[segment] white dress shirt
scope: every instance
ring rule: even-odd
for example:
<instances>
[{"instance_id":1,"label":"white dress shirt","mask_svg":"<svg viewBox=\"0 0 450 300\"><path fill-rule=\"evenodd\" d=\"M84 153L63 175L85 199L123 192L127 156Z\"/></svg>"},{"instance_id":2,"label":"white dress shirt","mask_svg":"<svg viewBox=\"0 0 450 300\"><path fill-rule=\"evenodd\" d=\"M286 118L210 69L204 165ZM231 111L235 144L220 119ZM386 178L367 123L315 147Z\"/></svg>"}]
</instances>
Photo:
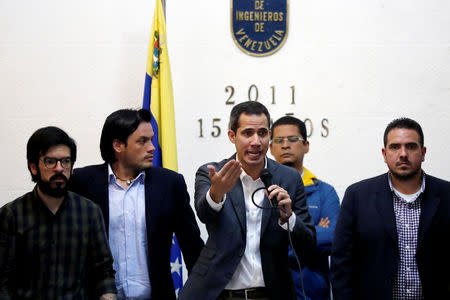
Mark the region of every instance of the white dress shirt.
<instances>
[{"instance_id":1,"label":"white dress shirt","mask_svg":"<svg viewBox=\"0 0 450 300\"><path fill-rule=\"evenodd\" d=\"M259 287L265 287L264 276L263 278L260 250L261 226L263 210L254 205L251 198L252 194L257 188L264 187L264 184L260 178L254 180L242 170L240 178L243 188L246 212L246 224L247 228L246 237L246 246L244 254L232 277L224 289L232 290ZM207 201L213 210L220 211L226 199L226 194L222 201L218 203L213 201L208 190L206 197ZM262 189L255 193L254 198L255 203L260 206L268 206L263 204L264 196L264 191ZM295 215L293 212L289 220L290 232L295 224ZM287 225L279 223L281 227L287 230ZM267 159L265 164L267 165Z\"/></svg>"}]
</instances>

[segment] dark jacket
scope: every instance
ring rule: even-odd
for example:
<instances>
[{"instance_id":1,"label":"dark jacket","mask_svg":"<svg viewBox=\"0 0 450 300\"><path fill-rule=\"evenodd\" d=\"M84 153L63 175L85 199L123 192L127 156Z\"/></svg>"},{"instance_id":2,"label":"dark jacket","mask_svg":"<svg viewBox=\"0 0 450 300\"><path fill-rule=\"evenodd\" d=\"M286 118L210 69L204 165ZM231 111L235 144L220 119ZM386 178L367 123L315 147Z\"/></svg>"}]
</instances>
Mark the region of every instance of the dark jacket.
<instances>
[{"instance_id":1,"label":"dark jacket","mask_svg":"<svg viewBox=\"0 0 450 300\"><path fill-rule=\"evenodd\" d=\"M175 172L160 167L152 167L146 170L145 185L145 207L148 248L149 275L152 289L152 300L162 300L175 299L175 293L171 274L170 261L170 251L173 233L176 234L188 271L191 270L204 244L200 237L200 232L193 212L189 202L189 196L183 176ZM75 169L72 177L71 190L82 195L98 204L102 210L107 230L109 225L108 182L108 164L101 164Z\"/></svg>"},{"instance_id":2,"label":"dark jacket","mask_svg":"<svg viewBox=\"0 0 450 300\"><path fill-rule=\"evenodd\" d=\"M246 211L242 184L239 179L235 185L226 195L226 199L222 208L219 212L212 209L207 202L206 195L211 185L206 165L202 165L197 172L195 190L195 206L199 219L206 224L209 235L207 242L191 274L181 292L179 300L191 300L195 299L210 300L216 299L232 277L245 251L247 230L246 225ZM295 291L289 265L288 252L288 233L278 224L279 214L278 210L264 209L262 213L260 247L262 271L269 298L274 300L283 299L295 299ZM267 168L273 176L273 183L287 190L293 202L292 209L296 216L296 222L292 234L294 247L300 255L304 250L313 248L316 240L314 226L306 205L305 194L300 175L296 170L282 165L268 158ZM210 163L219 171L230 159L215 163ZM265 206L269 206L269 199L265 197Z\"/></svg>"},{"instance_id":3,"label":"dark jacket","mask_svg":"<svg viewBox=\"0 0 450 300\"><path fill-rule=\"evenodd\" d=\"M398 242L393 203L393 198L388 181L388 173L353 184L346 190L336 228L332 252L331 281L335 300L365 299L370 300L387 300L392 299L393 285L399 262ZM426 174L425 189L422 201L416 253L416 260L425 299L450 299L450 257L449 253L450 245L450 183Z\"/></svg>"}]
</instances>

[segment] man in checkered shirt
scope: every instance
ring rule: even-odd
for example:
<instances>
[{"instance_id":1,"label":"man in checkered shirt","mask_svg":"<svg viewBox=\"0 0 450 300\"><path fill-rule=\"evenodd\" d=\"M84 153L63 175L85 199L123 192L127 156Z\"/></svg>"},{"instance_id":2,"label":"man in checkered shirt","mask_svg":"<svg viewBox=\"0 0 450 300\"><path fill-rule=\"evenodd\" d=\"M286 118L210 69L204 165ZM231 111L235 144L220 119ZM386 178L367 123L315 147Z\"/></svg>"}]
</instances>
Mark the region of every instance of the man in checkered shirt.
<instances>
[{"instance_id":1,"label":"man in checkered shirt","mask_svg":"<svg viewBox=\"0 0 450 300\"><path fill-rule=\"evenodd\" d=\"M85 300L90 299L117 300L113 266L113 258L109 247L102 215L100 208L89 200L67 190L76 156L76 143L64 131L57 127L49 126L37 130L30 138L27 144L27 154L28 168L36 185L33 190L0 208L0 300Z\"/></svg>"},{"instance_id":2,"label":"man in checkered shirt","mask_svg":"<svg viewBox=\"0 0 450 300\"><path fill-rule=\"evenodd\" d=\"M346 190L336 228L332 250L331 279L335 300L369 299L379 300L398 299L412 300L425 299L450 299L450 183L427 174L422 170L421 165L425 158L426 150L422 128L416 121L406 118L400 118L389 123L384 134L384 146L382 153L389 170L388 173L353 184Z\"/></svg>"}]
</instances>

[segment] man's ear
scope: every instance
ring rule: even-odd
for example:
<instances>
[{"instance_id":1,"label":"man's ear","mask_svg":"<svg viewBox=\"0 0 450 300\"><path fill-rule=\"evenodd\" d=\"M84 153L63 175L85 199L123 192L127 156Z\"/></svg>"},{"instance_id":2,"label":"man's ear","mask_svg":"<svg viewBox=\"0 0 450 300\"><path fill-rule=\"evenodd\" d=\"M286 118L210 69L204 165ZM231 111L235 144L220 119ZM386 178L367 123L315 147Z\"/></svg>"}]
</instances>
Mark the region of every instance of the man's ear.
<instances>
[{"instance_id":1,"label":"man's ear","mask_svg":"<svg viewBox=\"0 0 450 300\"><path fill-rule=\"evenodd\" d=\"M228 130L228 136L230 141L234 144L235 144L236 135L234 131L232 130Z\"/></svg>"},{"instance_id":2,"label":"man's ear","mask_svg":"<svg viewBox=\"0 0 450 300\"><path fill-rule=\"evenodd\" d=\"M309 145L310 147L309 141L305 141L304 143L305 149L305 154L309 152Z\"/></svg>"},{"instance_id":3,"label":"man's ear","mask_svg":"<svg viewBox=\"0 0 450 300\"><path fill-rule=\"evenodd\" d=\"M427 149L425 146L423 146L421 151L422 153L422 162L426 161L425 160L425 156Z\"/></svg>"},{"instance_id":4,"label":"man's ear","mask_svg":"<svg viewBox=\"0 0 450 300\"><path fill-rule=\"evenodd\" d=\"M38 169L36 165L37 164L31 163L29 163L28 166L29 169L32 174L33 175L37 175L38 171Z\"/></svg>"},{"instance_id":5,"label":"man's ear","mask_svg":"<svg viewBox=\"0 0 450 300\"><path fill-rule=\"evenodd\" d=\"M113 149L118 153L122 152L124 147L124 143L118 140L119 139L114 139L112 143Z\"/></svg>"}]
</instances>

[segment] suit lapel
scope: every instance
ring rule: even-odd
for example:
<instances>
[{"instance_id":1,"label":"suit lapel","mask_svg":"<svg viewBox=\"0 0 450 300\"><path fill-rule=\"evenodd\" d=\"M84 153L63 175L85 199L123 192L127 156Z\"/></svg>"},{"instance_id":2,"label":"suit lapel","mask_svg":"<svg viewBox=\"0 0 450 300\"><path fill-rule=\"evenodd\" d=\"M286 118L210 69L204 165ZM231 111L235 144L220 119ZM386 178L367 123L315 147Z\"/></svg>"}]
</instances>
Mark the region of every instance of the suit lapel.
<instances>
[{"instance_id":1,"label":"suit lapel","mask_svg":"<svg viewBox=\"0 0 450 300\"><path fill-rule=\"evenodd\" d=\"M422 201L421 213L420 218L418 238L418 245L421 245L424 236L429 228L436 213L440 203L440 199L436 192L439 189L433 185L434 182L430 176L426 176L425 190Z\"/></svg>"},{"instance_id":2,"label":"suit lapel","mask_svg":"<svg viewBox=\"0 0 450 300\"><path fill-rule=\"evenodd\" d=\"M232 189L227 195L227 199L229 198L231 204L237 217L242 230L245 237L246 229L246 214L245 201L243 189L241 180L239 179L238 183L234 185ZM271 216L275 213L275 209L263 209L262 215L261 228L261 236L267 227L269 223ZM267 160L267 168L273 175L276 174L276 165L270 159L266 158ZM270 207L270 202L266 195L264 195L263 207ZM274 184L279 184L279 179L274 176ZM235 159L235 154L224 163L224 164L231 159Z\"/></svg>"},{"instance_id":3,"label":"suit lapel","mask_svg":"<svg viewBox=\"0 0 450 300\"><path fill-rule=\"evenodd\" d=\"M266 230L272 215L273 214L275 213L275 209L263 209L262 214L261 233L261 237L265 230ZM266 195L265 197L264 195L264 202L263 206L266 207L270 207L269 200Z\"/></svg>"},{"instance_id":4,"label":"suit lapel","mask_svg":"<svg viewBox=\"0 0 450 300\"><path fill-rule=\"evenodd\" d=\"M93 198L98 200L97 204L99 205L102 211L105 223L106 231L108 235L109 229L109 191L108 170L108 166L105 162L105 164L100 165L99 172L94 178L91 178L92 182L96 187L92 190L97 194Z\"/></svg>"},{"instance_id":5,"label":"suit lapel","mask_svg":"<svg viewBox=\"0 0 450 300\"><path fill-rule=\"evenodd\" d=\"M243 189L241 180L239 179L237 184L235 184L231 191L227 194L227 198L229 197L230 202L233 208L238 220L245 237L246 229L246 214L245 201Z\"/></svg>"},{"instance_id":6,"label":"suit lapel","mask_svg":"<svg viewBox=\"0 0 450 300\"><path fill-rule=\"evenodd\" d=\"M156 177L151 175L153 175L153 170L154 169L150 168L145 171L146 175L145 180L145 216L146 220L147 240L150 245L150 239L154 228L153 223L157 218L156 214L158 213L157 205L153 199L164 199L160 196L161 190L157 188L158 184L155 184Z\"/></svg>"},{"instance_id":7,"label":"suit lapel","mask_svg":"<svg viewBox=\"0 0 450 300\"><path fill-rule=\"evenodd\" d=\"M387 172L385 175L380 177L381 182L379 184L375 184L374 186L376 190L370 194L371 200L374 202L378 212L380 214L382 222L386 231L393 241L397 244L398 240L396 227L395 216L393 205L393 197L388 183Z\"/></svg>"},{"instance_id":8,"label":"suit lapel","mask_svg":"<svg viewBox=\"0 0 450 300\"><path fill-rule=\"evenodd\" d=\"M261 232L261 237L265 230L266 230L272 215L273 214L278 213L278 210L272 209L263 209L262 215ZM276 165L271 160L266 157L267 161L267 168L272 175L273 177L273 184L279 185L280 183L278 179L278 177L276 177L277 172L276 171ZM263 207L271 207L270 201L264 192L264 196Z\"/></svg>"}]
</instances>

